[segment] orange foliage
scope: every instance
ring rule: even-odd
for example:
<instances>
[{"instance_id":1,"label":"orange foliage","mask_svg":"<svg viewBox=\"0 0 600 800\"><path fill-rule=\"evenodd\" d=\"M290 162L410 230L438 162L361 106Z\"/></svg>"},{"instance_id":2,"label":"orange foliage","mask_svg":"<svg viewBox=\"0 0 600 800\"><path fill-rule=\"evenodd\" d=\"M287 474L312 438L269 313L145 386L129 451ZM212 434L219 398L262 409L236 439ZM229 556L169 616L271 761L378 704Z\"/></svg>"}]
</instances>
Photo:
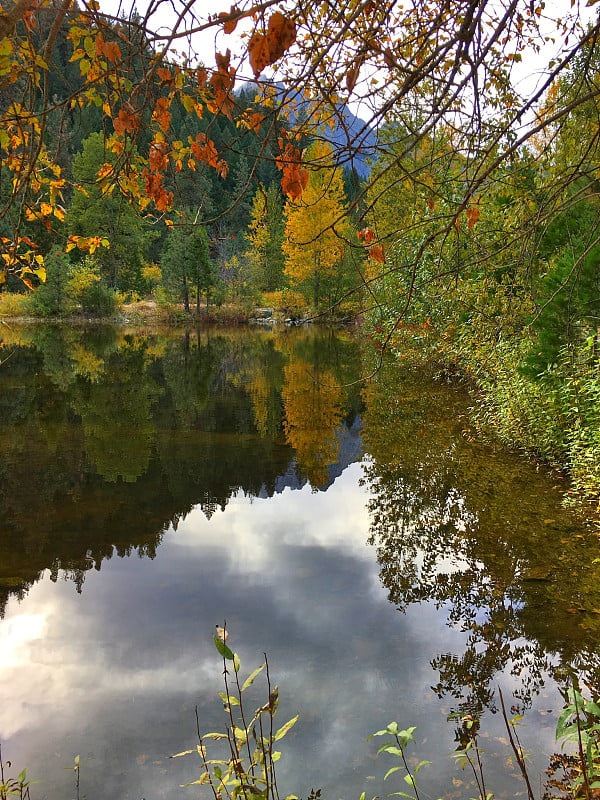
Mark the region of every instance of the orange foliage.
<instances>
[{"instance_id":1,"label":"orange foliage","mask_svg":"<svg viewBox=\"0 0 600 800\"><path fill-rule=\"evenodd\" d=\"M296 27L293 20L278 11L270 16L267 33L257 31L253 33L248 46L249 59L255 78L259 77L264 68L278 61L296 40Z\"/></svg>"}]
</instances>

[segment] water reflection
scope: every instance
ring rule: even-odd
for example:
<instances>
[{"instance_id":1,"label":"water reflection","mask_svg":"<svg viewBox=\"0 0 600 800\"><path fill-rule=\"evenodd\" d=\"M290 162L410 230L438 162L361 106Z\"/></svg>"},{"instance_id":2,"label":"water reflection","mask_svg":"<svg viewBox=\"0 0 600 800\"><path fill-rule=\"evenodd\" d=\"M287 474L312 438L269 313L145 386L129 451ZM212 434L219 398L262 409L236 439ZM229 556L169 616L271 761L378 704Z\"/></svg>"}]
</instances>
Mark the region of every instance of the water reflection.
<instances>
[{"instance_id":1,"label":"water reflection","mask_svg":"<svg viewBox=\"0 0 600 800\"><path fill-rule=\"evenodd\" d=\"M468 634L463 652L437 653L431 664L440 677L433 690L456 701L451 710L480 716L484 709L497 710L495 679L505 669L518 679L515 695L520 705L527 707L550 674L565 686L577 672L595 691L600 685L600 572L596 563L598 537L554 501L561 494L549 484L549 476L518 458L478 443L468 436L464 399L458 391L451 393L421 373L394 365L393 376L388 365L369 389L365 421L365 447L370 456L366 469L366 480L370 488L371 542L376 544L382 579L391 600L402 611L414 603L431 602L446 612L448 624ZM389 391L393 385L401 388L395 394Z\"/></svg>"},{"instance_id":2,"label":"water reflection","mask_svg":"<svg viewBox=\"0 0 600 800\"><path fill-rule=\"evenodd\" d=\"M350 335L337 331L195 331L151 335L101 327L82 331L59 327L3 330L5 363L0 376L0 621L0 738L44 779L44 796L60 798L68 791L62 770L79 751L88 759L85 792L91 800L105 796L170 797L176 784L195 778L191 767L164 758L193 744L193 705L199 703L206 729L214 728L219 671L209 636L215 624L226 618L248 669L267 651L283 689L282 716L300 712L302 723L292 735L293 758L281 768L286 790L303 793L322 785L326 797L357 797L364 787L369 797L385 788L363 780L376 770L364 737L395 716L403 725L416 724L427 741L418 754L436 761L436 772L423 780L436 797L457 779L451 764L439 760L464 733L446 728L445 717L455 710L485 716L484 732L499 742L505 735L500 721L485 712L495 709L498 682L523 706L531 706L533 750L543 755L551 750L553 719L542 714L561 703L558 693L575 671L597 687L600 625L596 538L562 507L554 479L518 458L470 440L466 420L467 396L395 364L386 366L365 389L355 383L366 358ZM496 796L509 796L515 789L504 775Z\"/></svg>"},{"instance_id":3,"label":"water reflection","mask_svg":"<svg viewBox=\"0 0 600 800\"><path fill-rule=\"evenodd\" d=\"M124 555L134 550L153 557L164 531L198 504L209 517L239 490L250 496L269 496L289 485L300 487L308 480L315 489L325 488L358 454L360 443L356 423L362 405L358 391L338 387L359 373L359 355L347 336L331 332L277 336L262 332L240 336L228 332L188 331L179 336L137 335L102 327L80 332L64 326L4 331L5 352L11 352L0 381L0 444L4 456L0 468L0 549L0 611L10 593L19 593L37 579L42 569L66 570L80 587L86 571L114 554ZM338 448L343 441L342 463L338 463ZM333 405L330 386L337 386ZM325 375L330 385L320 384Z\"/></svg>"}]
</instances>

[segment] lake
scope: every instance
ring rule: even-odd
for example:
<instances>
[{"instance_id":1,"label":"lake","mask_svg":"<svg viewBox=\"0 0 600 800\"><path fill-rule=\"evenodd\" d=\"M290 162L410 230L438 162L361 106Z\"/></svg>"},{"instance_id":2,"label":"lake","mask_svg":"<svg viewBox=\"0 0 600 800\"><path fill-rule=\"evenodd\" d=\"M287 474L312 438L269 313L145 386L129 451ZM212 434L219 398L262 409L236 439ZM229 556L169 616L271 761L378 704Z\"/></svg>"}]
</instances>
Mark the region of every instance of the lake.
<instances>
[{"instance_id":1,"label":"lake","mask_svg":"<svg viewBox=\"0 0 600 800\"><path fill-rule=\"evenodd\" d=\"M377 357L348 332L323 329L144 331L100 326L85 328L3 326L0 353L0 736L3 758L42 782L31 788L34 799L75 797L74 756L82 757L80 794L88 799L197 797L201 790L179 786L200 776L198 757L168 758L195 745L196 707L202 732L223 729L222 664L212 640L216 624L228 623L229 644L241 657L243 678L268 655L271 679L280 686L279 724L299 713L299 721L282 742L279 790L306 798L314 787L328 800L355 800L407 789L401 778L381 779L393 760L374 756L381 741L365 739L392 720L417 727L410 758L434 761L418 775L424 790L437 798L475 797L471 776L448 757L465 735L465 714L477 720L490 788L501 798L524 792L510 757L498 691L503 690L508 714L524 713L521 732L535 789L543 784L563 693L575 676L583 686L599 687L600 589L597 534L565 506L561 478L480 438L470 427L467 389L442 383L430 369L412 367L390 357L367 383ZM248 702L264 703L264 687L257 678Z\"/></svg>"}]
</instances>

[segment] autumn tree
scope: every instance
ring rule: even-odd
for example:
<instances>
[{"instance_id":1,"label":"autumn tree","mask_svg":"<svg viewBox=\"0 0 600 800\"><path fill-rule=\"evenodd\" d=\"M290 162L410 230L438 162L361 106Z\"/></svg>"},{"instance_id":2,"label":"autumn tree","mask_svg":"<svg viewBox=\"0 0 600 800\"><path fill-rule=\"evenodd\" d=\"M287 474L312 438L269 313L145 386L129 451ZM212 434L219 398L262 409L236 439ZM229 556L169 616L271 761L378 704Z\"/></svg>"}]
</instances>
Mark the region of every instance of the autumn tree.
<instances>
[{"instance_id":1,"label":"autumn tree","mask_svg":"<svg viewBox=\"0 0 600 800\"><path fill-rule=\"evenodd\" d=\"M339 299L345 286L341 269L351 233L347 214L346 199L341 168L334 165L332 147L324 142L317 142L311 146L308 158L316 164L309 172L307 185L299 199L289 199L285 208L286 225L283 249L286 260L285 273L292 286L302 291L307 298L311 298L315 308L320 308L324 302L332 304Z\"/></svg>"},{"instance_id":2,"label":"autumn tree","mask_svg":"<svg viewBox=\"0 0 600 800\"><path fill-rule=\"evenodd\" d=\"M298 464L315 490L326 486L329 476L328 467L336 461L339 444L336 431L343 418L342 408L343 398L342 388L332 372L326 369L315 369L313 364L293 355L284 369L284 382L282 393L285 414L284 427L287 441L294 447Z\"/></svg>"},{"instance_id":3,"label":"autumn tree","mask_svg":"<svg viewBox=\"0 0 600 800\"><path fill-rule=\"evenodd\" d=\"M411 149L446 125L455 131L454 147L462 154L464 168L432 230L427 218L425 236L438 246L468 221L467 213L502 164L508 163L529 143L600 93L597 83L582 77L581 92L568 97L560 95L550 114L538 115L547 90L587 48L596 46L600 23L594 16L587 26L577 5L564 11L526 0L418 0L413 6L380 2L312 4L243 1L223 11L193 9L176 1L170 21L160 17L161 4L149 6L144 16L115 17L104 13L96 2L84 0L75 8L70 1L7 0L0 26L0 79L6 98L0 109L0 149L11 187L0 210L10 229L2 238L3 273L37 271L43 279L43 255L23 229L28 218L53 225L68 192L67 173L49 142L67 114L101 112L105 146L116 158L97 174L104 191L120 192L145 212L159 216L169 212L176 199L176 181L189 178L201 163L226 180L235 142L220 150L209 127L179 136L172 124L176 110L193 122L206 114L237 119L240 137L256 135L255 159L249 165L249 176L255 175L274 133L277 144L269 155L279 168L283 192L297 202L305 189L313 154L302 154L302 137L324 135L329 125L339 124L345 133L336 140L336 165L350 164L371 130L393 113L406 117L418 107L418 124L412 132ZM515 69L531 53L547 54L535 85L517 81ZM370 115L364 126L352 130L344 123L343 104L359 98ZM213 30L217 43L214 64L204 64L196 51L195 34ZM68 62L77 72L77 82L55 70L58 42L68 46ZM256 79L261 108L233 91L248 77ZM577 158L564 164L551 181L570 182L577 174ZM418 277L425 251L419 246L403 269ZM385 244L374 239L368 243L379 257L382 273L396 268L385 263ZM525 224L519 233L525 238L536 235ZM307 112L295 113L299 95ZM396 152L399 164L407 153Z\"/></svg>"}]
</instances>

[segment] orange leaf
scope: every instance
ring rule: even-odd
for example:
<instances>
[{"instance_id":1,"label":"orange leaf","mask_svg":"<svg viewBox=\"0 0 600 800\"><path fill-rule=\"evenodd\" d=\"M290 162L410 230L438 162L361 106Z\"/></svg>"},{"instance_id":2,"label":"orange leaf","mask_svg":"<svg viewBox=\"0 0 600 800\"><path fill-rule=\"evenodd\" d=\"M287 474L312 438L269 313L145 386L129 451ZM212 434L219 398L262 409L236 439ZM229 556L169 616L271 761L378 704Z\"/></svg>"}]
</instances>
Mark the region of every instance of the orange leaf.
<instances>
[{"instance_id":1,"label":"orange leaf","mask_svg":"<svg viewBox=\"0 0 600 800\"><path fill-rule=\"evenodd\" d=\"M385 263L385 257L382 245L375 245L369 249L369 256L380 263Z\"/></svg>"},{"instance_id":2,"label":"orange leaf","mask_svg":"<svg viewBox=\"0 0 600 800\"><path fill-rule=\"evenodd\" d=\"M103 53L110 62L115 63L121 57L121 53L120 48L117 42L105 42L103 45Z\"/></svg>"},{"instance_id":3,"label":"orange leaf","mask_svg":"<svg viewBox=\"0 0 600 800\"><path fill-rule=\"evenodd\" d=\"M272 63L280 58L296 40L296 27L294 21L289 18L284 16L281 12L277 11L269 18L268 31L267 35L270 57L270 63Z\"/></svg>"},{"instance_id":4,"label":"orange leaf","mask_svg":"<svg viewBox=\"0 0 600 800\"><path fill-rule=\"evenodd\" d=\"M365 227L365 228L358 232L357 235L360 240L364 240L365 244L368 244L376 239L376 235L369 227Z\"/></svg>"},{"instance_id":5,"label":"orange leaf","mask_svg":"<svg viewBox=\"0 0 600 800\"><path fill-rule=\"evenodd\" d=\"M30 10L24 13L22 18L27 30L32 31L33 29L37 29L37 24L35 18L34 11Z\"/></svg>"},{"instance_id":6,"label":"orange leaf","mask_svg":"<svg viewBox=\"0 0 600 800\"><path fill-rule=\"evenodd\" d=\"M225 34L231 34L235 30L240 13L238 8L235 6L231 6L229 13L225 12L221 12L218 16L219 20L223 21L223 29Z\"/></svg>"},{"instance_id":7,"label":"orange leaf","mask_svg":"<svg viewBox=\"0 0 600 800\"><path fill-rule=\"evenodd\" d=\"M136 115L121 107L117 119L113 118L113 124L116 135L122 135L125 131L132 133L139 128L139 122Z\"/></svg>"},{"instance_id":8,"label":"orange leaf","mask_svg":"<svg viewBox=\"0 0 600 800\"><path fill-rule=\"evenodd\" d=\"M264 120L264 116L258 113L253 113L248 119L247 123L249 129L253 129L257 134L259 131L261 122Z\"/></svg>"},{"instance_id":9,"label":"orange leaf","mask_svg":"<svg viewBox=\"0 0 600 800\"><path fill-rule=\"evenodd\" d=\"M249 60L255 78L258 78L262 71L270 63L270 53L268 41L266 36L259 32L254 32L248 44Z\"/></svg>"},{"instance_id":10,"label":"orange leaf","mask_svg":"<svg viewBox=\"0 0 600 800\"><path fill-rule=\"evenodd\" d=\"M157 143L155 142L150 145L149 160L150 167L154 171L164 171L168 165L168 160L166 156L167 147L166 143Z\"/></svg>"},{"instance_id":11,"label":"orange leaf","mask_svg":"<svg viewBox=\"0 0 600 800\"><path fill-rule=\"evenodd\" d=\"M171 114L169 110L170 102L167 98L158 98L152 115L152 119L156 120L165 134L167 132L170 126L171 118Z\"/></svg>"},{"instance_id":12,"label":"orange leaf","mask_svg":"<svg viewBox=\"0 0 600 800\"><path fill-rule=\"evenodd\" d=\"M215 53L215 58L218 70L223 72L228 73L230 64L231 52L229 48L224 55L218 52Z\"/></svg>"},{"instance_id":13,"label":"orange leaf","mask_svg":"<svg viewBox=\"0 0 600 800\"><path fill-rule=\"evenodd\" d=\"M359 74L359 68L355 66L346 73L346 87L348 92L352 92L356 84Z\"/></svg>"},{"instance_id":14,"label":"orange leaf","mask_svg":"<svg viewBox=\"0 0 600 800\"><path fill-rule=\"evenodd\" d=\"M480 216L480 210L479 206L471 206L466 210L466 214L468 222L468 228L469 232L473 228Z\"/></svg>"}]
</instances>

